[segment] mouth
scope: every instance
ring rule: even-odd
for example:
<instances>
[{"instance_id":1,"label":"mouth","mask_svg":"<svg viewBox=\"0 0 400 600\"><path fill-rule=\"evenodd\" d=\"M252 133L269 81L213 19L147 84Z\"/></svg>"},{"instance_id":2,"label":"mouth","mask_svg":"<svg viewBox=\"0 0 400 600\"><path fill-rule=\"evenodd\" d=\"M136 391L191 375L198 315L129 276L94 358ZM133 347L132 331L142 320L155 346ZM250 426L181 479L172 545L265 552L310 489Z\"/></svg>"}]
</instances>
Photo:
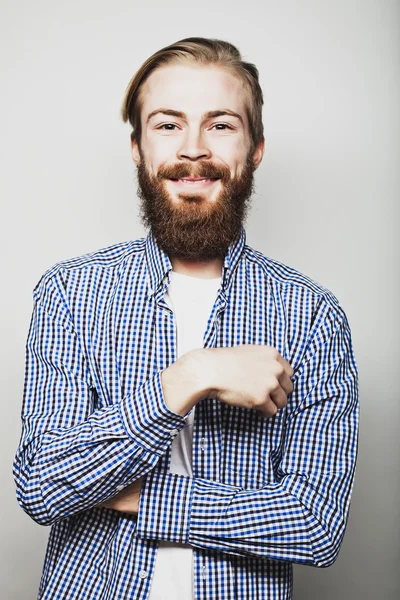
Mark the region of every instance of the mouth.
<instances>
[{"instance_id":1,"label":"mouth","mask_svg":"<svg viewBox=\"0 0 400 600\"><path fill-rule=\"evenodd\" d=\"M169 179L175 184L181 186L198 187L202 187L202 188L210 186L214 183L220 179L218 178L203 178L187 177L189 178Z\"/></svg>"}]
</instances>

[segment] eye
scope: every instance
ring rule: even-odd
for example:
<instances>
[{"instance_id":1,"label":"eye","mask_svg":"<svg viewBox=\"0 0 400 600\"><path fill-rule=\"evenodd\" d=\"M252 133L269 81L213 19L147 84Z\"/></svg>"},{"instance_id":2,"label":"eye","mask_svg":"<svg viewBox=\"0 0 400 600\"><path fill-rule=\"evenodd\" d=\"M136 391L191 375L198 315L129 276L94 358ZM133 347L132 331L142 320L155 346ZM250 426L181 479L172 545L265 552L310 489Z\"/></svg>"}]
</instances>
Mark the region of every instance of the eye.
<instances>
[{"instance_id":1,"label":"eye","mask_svg":"<svg viewBox=\"0 0 400 600\"><path fill-rule=\"evenodd\" d=\"M217 123L212 126L212 127L216 127L220 128L221 127L223 129L217 129L222 131L226 129L225 128L229 129L233 129L233 127L225 123Z\"/></svg>"},{"instance_id":2,"label":"eye","mask_svg":"<svg viewBox=\"0 0 400 600\"><path fill-rule=\"evenodd\" d=\"M165 123L167 124L163 124L160 126L156 128L159 129L163 129L167 131L172 131L175 129L172 129L178 127L174 124L170 123ZM165 128L167 129L164 129Z\"/></svg>"}]
</instances>

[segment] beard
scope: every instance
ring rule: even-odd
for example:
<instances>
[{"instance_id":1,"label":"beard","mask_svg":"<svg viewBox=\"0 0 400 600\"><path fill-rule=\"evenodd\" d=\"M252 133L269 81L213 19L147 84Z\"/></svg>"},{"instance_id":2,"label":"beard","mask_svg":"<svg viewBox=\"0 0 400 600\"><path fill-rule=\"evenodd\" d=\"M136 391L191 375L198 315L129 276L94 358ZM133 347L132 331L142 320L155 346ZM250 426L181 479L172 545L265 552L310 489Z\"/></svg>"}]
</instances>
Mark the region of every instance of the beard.
<instances>
[{"instance_id":1,"label":"beard","mask_svg":"<svg viewBox=\"0 0 400 600\"><path fill-rule=\"evenodd\" d=\"M138 187L137 193L141 201L140 215L143 225L151 230L158 244L169 256L190 261L204 261L217 258L224 259L230 244L238 238L247 215L251 196L254 190L254 165L250 152L241 174L232 178L229 168L225 166L218 166L206 161L199 161L194 165L183 163L161 167L155 176L149 173L141 152L141 160L137 169ZM217 198L211 201L207 197L208 192L191 192L186 190L177 194L179 198L175 203L166 186L166 179L179 179L185 177L194 177L220 180L220 190Z\"/></svg>"}]
</instances>

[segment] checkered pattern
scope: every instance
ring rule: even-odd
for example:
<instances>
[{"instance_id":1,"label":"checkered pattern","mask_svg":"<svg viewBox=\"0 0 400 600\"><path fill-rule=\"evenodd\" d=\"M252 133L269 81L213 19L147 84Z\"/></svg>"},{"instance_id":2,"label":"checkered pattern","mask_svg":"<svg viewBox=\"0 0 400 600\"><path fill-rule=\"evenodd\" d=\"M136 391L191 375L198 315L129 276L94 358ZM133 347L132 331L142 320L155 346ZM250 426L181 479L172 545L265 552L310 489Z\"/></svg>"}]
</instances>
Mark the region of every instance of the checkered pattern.
<instances>
[{"instance_id":1,"label":"checkered pattern","mask_svg":"<svg viewBox=\"0 0 400 600\"><path fill-rule=\"evenodd\" d=\"M357 450L358 404L358 379L348 322L336 298L326 289L295 270L264 256L245 244L245 231L230 247L224 263L221 285L204 334L204 347L229 347L243 343L275 346L294 368L294 389L285 408L268 420L255 410L232 407L207 397L197 405L193 430L193 478L169 473L171 440L186 422L166 407L159 373L176 360L176 336L174 316L163 298L169 283L171 264L150 233L145 239L119 244L85 256L59 263L43 276L34 291L35 306L28 338L22 436L14 465L18 502L35 521L51 527L39 593L42 600L83 600L148 599L159 540L188 543L194 547L194 599L199 600L267 599L282 600L292 598L292 561L322 567L330 565L337 556L346 525ZM142 475L143 484L138 517L96 507Z\"/></svg>"}]
</instances>

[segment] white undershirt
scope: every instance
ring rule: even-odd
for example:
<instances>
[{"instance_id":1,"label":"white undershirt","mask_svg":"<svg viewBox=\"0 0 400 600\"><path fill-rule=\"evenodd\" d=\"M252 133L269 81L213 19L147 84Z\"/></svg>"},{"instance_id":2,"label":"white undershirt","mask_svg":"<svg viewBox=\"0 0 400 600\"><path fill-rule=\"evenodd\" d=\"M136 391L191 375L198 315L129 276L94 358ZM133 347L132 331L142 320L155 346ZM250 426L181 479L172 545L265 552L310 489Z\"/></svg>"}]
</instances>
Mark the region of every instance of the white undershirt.
<instances>
[{"instance_id":1,"label":"white undershirt","mask_svg":"<svg viewBox=\"0 0 400 600\"><path fill-rule=\"evenodd\" d=\"M192 277L171 271L170 285L165 295L166 302L174 312L177 330L177 358L194 348L203 348L203 339L214 302L221 283L221 278L213 279L202 279ZM155 569L151 586L149 600L193 600L193 582L192 547L188 545L164 542L160 542L157 553ZM172 442L170 472L184 475L192 476L192 436L194 413L194 408L187 418L185 426Z\"/></svg>"}]
</instances>

